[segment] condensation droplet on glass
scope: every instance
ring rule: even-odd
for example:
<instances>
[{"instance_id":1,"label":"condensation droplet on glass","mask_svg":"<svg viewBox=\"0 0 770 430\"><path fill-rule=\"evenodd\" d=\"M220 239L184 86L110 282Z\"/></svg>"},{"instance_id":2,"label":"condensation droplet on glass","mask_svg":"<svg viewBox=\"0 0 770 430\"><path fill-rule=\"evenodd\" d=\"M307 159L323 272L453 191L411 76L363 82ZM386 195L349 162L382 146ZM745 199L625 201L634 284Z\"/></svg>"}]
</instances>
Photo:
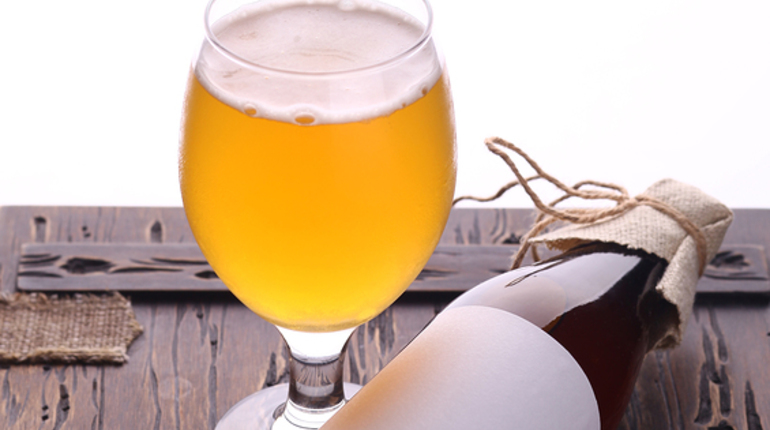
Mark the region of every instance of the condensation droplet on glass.
<instances>
[{"instance_id":1,"label":"condensation droplet on glass","mask_svg":"<svg viewBox=\"0 0 770 430\"><path fill-rule=\"evenodd\" d=\"M303 125L309 125L314 123L316 118L309 114L301 114L295 117L295 119L296 123Z\"/></svg>"},{"instance_id":2,"label":"condensation droplet on glass","mask_svg":"<svg viewBox=\"0 0 770 430\"><path fill-rule=\"evenodd\" d=\"M243 112L247 115L253 117L257 116L258 112L256 108L255 107L250 105L246 105L244 108Z\"/></svg>"},{"instance_id":3,"label":"condensation droplet on glass","mask_svg":"<svg viewBox=\"0 0 770 430\"><path fill-rule=\"evenodd\" d=\"M422 87L421 89L421 93L423 96L427 95L428 91L429 90L425 87Z\"/></svg>"}]
</instances>

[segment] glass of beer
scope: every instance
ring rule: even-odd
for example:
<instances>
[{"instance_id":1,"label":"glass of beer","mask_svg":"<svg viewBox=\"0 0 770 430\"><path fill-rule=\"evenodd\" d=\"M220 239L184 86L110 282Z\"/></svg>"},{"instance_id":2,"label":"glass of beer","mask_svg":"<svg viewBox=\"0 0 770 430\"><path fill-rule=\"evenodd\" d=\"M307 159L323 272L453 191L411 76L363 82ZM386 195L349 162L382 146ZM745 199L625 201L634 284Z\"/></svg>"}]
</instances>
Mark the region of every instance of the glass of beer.
<instances>
[{"instance_id":1,"label":"glass of beer","mask_svg":"<svg viewBox=\"0 0 770 430\"><path fill-rule=\"evenodd\" d=\"M290 350L290 383L259 391L232 408L216 428L318 428L345 403L342 364L343 350L353 329L374 317L395 301L421 271L442 235L453 197L456 171L454 122L447 76L431 35L432 13L425 0L211 0L206 9L205 38L194 60L185 100L180 151L180 181L186 215L199 246L218 276L239 300L264 319L277 326Z\"/></svg>"}]
</instances>

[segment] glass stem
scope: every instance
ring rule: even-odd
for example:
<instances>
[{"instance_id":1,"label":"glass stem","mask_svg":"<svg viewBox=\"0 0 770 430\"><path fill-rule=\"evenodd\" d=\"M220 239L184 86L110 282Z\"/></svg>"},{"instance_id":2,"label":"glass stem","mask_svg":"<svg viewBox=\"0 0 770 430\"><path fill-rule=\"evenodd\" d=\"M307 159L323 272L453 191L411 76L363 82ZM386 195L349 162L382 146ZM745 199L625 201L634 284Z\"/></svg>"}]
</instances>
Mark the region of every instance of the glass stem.
<instances>
[{"instance_id":1,"label":"glass stem","mask_svg":"<svg viewBox=\"0 0 770 430\"><path fill-rule=\"evenodd\" d=\"M343 366L345 349L353 328L335 332L321 333L311 333L299 332L278 327L287 344L290 354L289 367L290 371L289 396L283 414L273 428L284 428L286 424L291 425L285 428L318 429L346 402L343 387Z\"/></svg>"}]
</instances>

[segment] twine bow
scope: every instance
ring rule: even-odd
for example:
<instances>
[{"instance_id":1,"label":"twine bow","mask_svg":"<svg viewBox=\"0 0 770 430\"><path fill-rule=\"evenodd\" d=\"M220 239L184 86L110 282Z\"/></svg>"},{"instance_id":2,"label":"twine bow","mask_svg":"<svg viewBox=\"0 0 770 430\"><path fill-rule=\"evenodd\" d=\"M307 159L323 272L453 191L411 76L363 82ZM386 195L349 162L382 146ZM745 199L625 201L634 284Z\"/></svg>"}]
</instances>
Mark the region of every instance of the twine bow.
<instances>
[{"instance_id":1,"label":"twine bow","mask_svg":"<svg viewBox=\"0 0 770 430\"><path fill-rule=\"evenodd\" d=\"M485 139L485 144L490 151L504 160L518 179L505 185L493 196L482 198L471 196L462 196L455 199L453 204L463 200L471 200L486 202L497 199L510 189L518 185L522 186L538 210L534 225L520 240L521 246L514 257L511 269L519 268L527 251L531 249L534 260L539 261L536 248L531 246L530 239L538 235L548 226L558 221L562 221L578 224L589 224L622 215L639 206L649 206L668 216L675 221L695 240L698 257L700 262L699 275L702 275L707 263L707 241L701 229L677 209L654 198L642 194L632 198L623 187L615 184L589 180L578 182L571 188L547 173L522 150L513 144L499 137ZM528 183L537 179L544 179L565 193L548 204L544 204ZM614 201L616 205L606 208L571 208L557 209L556 205L572 197L588 200L607 200ZM512 151L519 155L535 170L536 174L525 178L510 157L502 148ZM599 188L586 190L581 188L587 185Z\"/></svg>"}]
</instances>

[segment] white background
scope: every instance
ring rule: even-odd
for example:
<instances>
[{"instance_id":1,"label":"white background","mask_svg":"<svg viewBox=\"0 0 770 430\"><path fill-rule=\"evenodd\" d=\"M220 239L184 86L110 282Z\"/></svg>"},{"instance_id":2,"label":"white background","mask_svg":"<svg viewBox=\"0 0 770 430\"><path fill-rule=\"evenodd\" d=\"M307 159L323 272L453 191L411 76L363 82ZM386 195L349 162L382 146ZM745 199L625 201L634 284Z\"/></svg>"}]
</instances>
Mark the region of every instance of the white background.
<instances>
[{"instance_id":1,"label":"white background","mask_svg":"<svg viewBox=\"0 0 770 430\"><path fill-rule=\"evenodd\" d=\"M568 1L434 0L437 39L445 52L455 98L459 151L458 194L488 194L513 177L504 165L483 147L484 136L499 135L522 146L549 172L569 183L588 178L620 183L636 194L659 178L672 177L698 186L733 207L770 207L768 188L770 151L770 1ZM180 110L190 59L202 33L203 0L61 1L6 1L2 9L0 86L0 204L180 206L176 167ZM529 206L520 190L493 206Z\"/></svg>"}]
</instances>

